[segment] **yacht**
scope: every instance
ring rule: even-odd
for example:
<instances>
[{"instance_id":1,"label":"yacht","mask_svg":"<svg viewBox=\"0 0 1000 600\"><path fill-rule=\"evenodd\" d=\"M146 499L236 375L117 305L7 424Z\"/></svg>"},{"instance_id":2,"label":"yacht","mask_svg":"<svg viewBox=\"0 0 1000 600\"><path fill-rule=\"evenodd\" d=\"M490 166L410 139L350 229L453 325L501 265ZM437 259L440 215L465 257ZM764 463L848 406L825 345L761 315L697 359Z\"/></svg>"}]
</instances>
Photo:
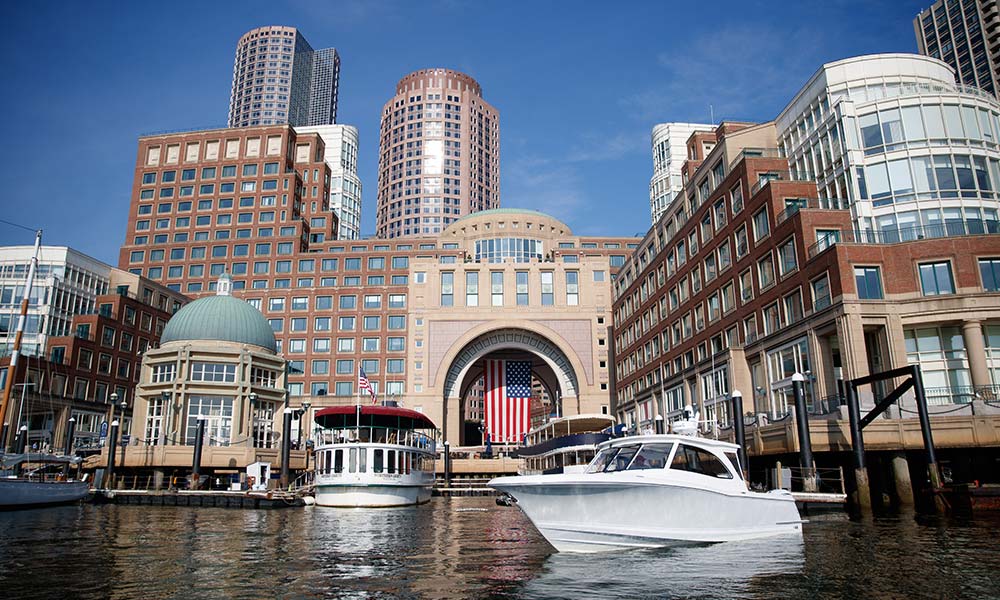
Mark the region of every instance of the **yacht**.
<instances>
[{"instance_id":1,"label":"yacht","mask_svg":"<svg viewBox=\"0 0 1000 600\"><path fill-rule=\"evenodd\" d=\"M64 467L80 463L79 457L67 457L33 453L31 454L0 454L0 510L42 507L70 503L84 499L89 493L90 487L88 482L65 477L61 469L57 473L50 472L50 467L62 465Z\"/></svg>"},{"instance_id":2,"label":"yacht","mask_svg":"<svg viewBox=\"0 0 1000 600\"><path fill-rule=\"evenodd\" d=\"M513 496L519 506L540 532L558 551L588 552L742 540L785 534L801 536L802 522L791 494L783 489L763 493L749 490L742 474L736 445L714 440L671 434L667 435L646 435L613 439L599 445L597 455L582 473L504 477L493 479L489 486Z\"/></svg>"},{"instance_id":3,"label":"yacht","mask_svg":"<svg viewBox=\"0 0 1000 600\"><path fill-rule=\"evenodd\" d=\"M595 457L597 445L611 438L611 432L616 420L609 415L583 414L554 419L529 431L527 435L526 446L518 449L518 455L524 459L523 468L518 472L522 475L541 474L555 474L582 470Z\"/></svg>"},{"instance_id":4,"label":"yacht","mask_svg":"<svg viewBox=\"0 0 1000 600\"><path fill-rule=\"evenodd\" d=\"M388 507L420 504L429 501L434 483L436 426L423 413L396 406L330 406L317 411L314 420L316 426L314 438L316 460L314 481L316 505L332 507Z\"/></svg>"}]
</instances>

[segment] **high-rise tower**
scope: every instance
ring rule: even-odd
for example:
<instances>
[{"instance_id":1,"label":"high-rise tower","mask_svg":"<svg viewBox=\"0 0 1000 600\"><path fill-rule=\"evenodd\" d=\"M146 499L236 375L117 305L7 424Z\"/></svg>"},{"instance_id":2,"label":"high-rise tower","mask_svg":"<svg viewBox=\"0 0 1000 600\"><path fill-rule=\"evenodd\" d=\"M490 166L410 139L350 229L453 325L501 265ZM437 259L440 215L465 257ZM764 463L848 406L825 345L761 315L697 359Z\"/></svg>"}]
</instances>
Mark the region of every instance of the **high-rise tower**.
<instances>
[{"instance_id":1,"label":"high-rise tower","mask_svg":"<svg viewBox=\"0 0 1000 600\"><path fill-rule=\"evenodd\" d=\"M711 131L715 129L712 125L685 123L661 123L653 127L652 136L653 174L650 183L650 203L652 224L655 224L674 198L683 188L681 169L684 161L688 159L686 143L691 134L697 131Z\"/></svg>"},{"instance_id":2,"label":"high-rise tower","mask_svg":"<svg viewBox=\"0 0 1000 600\"><path fill-rule=\"evenodd\" d=\"M335 123L339 81L340 59L334 48L315 50L294 27L268 26L250 30L239 39L235 58L229 117L229 127L241 127L278 124L305 125L323 125Z\"/></svg>"},{"instance_id":3,"label":"high-rise tower","mask_svg":"<svg viewBox=\"0 0 1000 600\"><path fill-rule=\"evenodd\" d=\"M914 18L913 23L920 53L943 60L954 69L959 83L980 88L994 95L1000 93L1000 4L995 0L939 0Z\"/></svg>"},{"instance_id":4,"label":"high-rise tower","mask_svg":"<svg viewBox=\"0 0 1000 600\"><path fill-rule=\"evenodd\" d=\"M499 112L483 99L480 85L470 76L449 69L426 69L411 73L400 80L394 96L384 105L381 119L377 219L377 236L385 238L408 236L434 235L462 216L475 212L499 207Z\"/></svg>"}]
</instances>

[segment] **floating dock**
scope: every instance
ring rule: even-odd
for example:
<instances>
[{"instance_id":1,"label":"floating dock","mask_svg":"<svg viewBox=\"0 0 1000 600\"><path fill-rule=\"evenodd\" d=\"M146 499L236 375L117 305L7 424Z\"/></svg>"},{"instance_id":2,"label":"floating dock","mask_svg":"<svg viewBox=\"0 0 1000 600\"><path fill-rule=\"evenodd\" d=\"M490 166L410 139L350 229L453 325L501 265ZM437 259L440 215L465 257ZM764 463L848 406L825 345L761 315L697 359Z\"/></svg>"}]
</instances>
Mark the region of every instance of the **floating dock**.
<instances>
[{"instance_id":1,"label":"floating dock","mask_svg":"<svg viewBox=\"0 0 1000 600\"><path fill-rule=\"evenodd\" d=\"M224 491L191 491L187 490L167 491L133 490L95 490L91 500L96 503L112 503L122 505L168 506L212 507L252 509L273 509L305 506L305 502L302 497L291 493L278 491L258 492Z\"/></svg>"}]
</instances>

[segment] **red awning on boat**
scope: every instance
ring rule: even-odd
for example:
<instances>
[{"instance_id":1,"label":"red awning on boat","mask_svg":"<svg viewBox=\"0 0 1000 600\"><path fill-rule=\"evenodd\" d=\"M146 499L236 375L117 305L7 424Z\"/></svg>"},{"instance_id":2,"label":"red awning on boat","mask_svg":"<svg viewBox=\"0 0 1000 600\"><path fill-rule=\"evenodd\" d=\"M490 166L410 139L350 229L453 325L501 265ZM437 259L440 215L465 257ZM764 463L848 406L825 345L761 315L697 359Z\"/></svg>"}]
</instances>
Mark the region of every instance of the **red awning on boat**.
<instances>
[{"instance_id":1,"label":"red awning on boat","mask_svg":"<svg viewBox=\"0 0 1000 600\"><path fill-rule=\"evenodd\" d=\"M433 422L424 414L413 410L399 407L372 405L364 405L360 406L336 406L323 408L316 411L314 420L318 425L326 427L332 426L336 423L345 421L349 422L357 418L360 407L362 420L375 420L379 421L397 419L408 428L416 429L431 428L436 428Z\"/></svg>"}]
</instances>

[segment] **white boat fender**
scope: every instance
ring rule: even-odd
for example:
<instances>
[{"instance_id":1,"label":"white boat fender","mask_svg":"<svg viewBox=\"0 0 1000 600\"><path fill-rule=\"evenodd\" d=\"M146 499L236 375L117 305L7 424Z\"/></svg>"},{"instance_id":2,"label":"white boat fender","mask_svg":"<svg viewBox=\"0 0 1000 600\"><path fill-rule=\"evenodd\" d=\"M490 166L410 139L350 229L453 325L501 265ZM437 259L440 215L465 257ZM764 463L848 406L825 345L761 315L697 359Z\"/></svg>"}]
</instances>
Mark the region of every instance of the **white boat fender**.
<instances>
[{"instance_id":1,"label":"white boat fender","mask_svg":"<svg viewBox=\"0 0 1000 600\"><path fill-rule=\"evenodd\" d=\"M311 496L303 496L303 501L306 506L314 506L316 503L315 497Z\"/></svg>"}]
</instances>

